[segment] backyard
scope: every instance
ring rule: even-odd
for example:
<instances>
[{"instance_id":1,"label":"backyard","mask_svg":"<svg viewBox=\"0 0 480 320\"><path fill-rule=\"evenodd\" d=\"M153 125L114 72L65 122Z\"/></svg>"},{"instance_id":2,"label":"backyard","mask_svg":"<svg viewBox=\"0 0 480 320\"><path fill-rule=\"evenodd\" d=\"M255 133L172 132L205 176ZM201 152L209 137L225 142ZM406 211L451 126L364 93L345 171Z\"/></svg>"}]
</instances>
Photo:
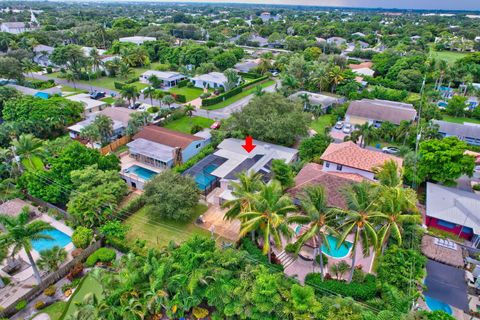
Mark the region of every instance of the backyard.
<instances>
[{"instance_id":1,"label":"backyard","mask_svg":"<svg viewBox=\"0 0 480 320\"><path fill-rule=\"evenodd\" d=\"M197 116L191 117L185 116L181 118L168 123L165 126L165 128L185 133L190 134L192 127L197 126L204 128L209 128L214 122L214 120L207 118Z\"/></svg>"},{"instance_id":2,"label":"backyard","mask_svg":"<svg viewBox=\"0 0 480 320\"><path fill-rule=\"evenodd\" d=\"M442 120L445 121L449 122L462 124L465 122L480 124L480 120L473 118L459 117L455 117L446 115L442 115Z\"/></svg>"},{"instance_id":3,"label":"backyard","mask_svg":"<svg viewBox=\"0 0 480 320\"><path fill-rule=\"evenodd\" d=\"M168 221L156 216L149 215L144 207L127 219L125 222L131 228L127 236L128 241L134 242L137 239L145 240L150 247L161 247L166 245L173 240L178 243L187 240L193 235L197 235L210 236L210 232L199 227L194 224L195 219L207 210L207 206L202 204L197 205L195 215L191 222L184 222Z\"/></svg>"},{"instance_id":4,"label":"backyard","mask_svg":"<svg viewBox=\"0 0 480 320\"><path fill-rule=\"evenodd\" d=\"M67 305L68 309L66 310L64 318L68 318L69 316L74 314L77 308L77 304L83 302L86 295L91 293L95 295L99 300L103 298L101 285L96 279L89 275L87 275L83 280L79 286L74 292Z\"/></svg>"},{"instance_id":5,"label":"backyard","mask_svg":"<svg viewBox=\"0 0 480 320\"><path fill-rule=\"evenodd\" d=\"M310 124L310 127L318 133L323 133L325 132L325 128L330 127L332 126L332 122L334 118L334 115L330 114L326 114L319 117Z\"/></svg>"},{"instance_id":6,"label":"backyard","mask_svg":"<svg viewBox=\"0 0 480 320\"><path fill-rule=\"evenodd\" d=\"M168 92L169 92L173 94L178 94L185 95L187 103L188 102L198 98L203 92L203 89L198 88L194 87L189 87L185 86L180 88L179 87L175 87L168 90Z\"/></svg>"},{"instance_id":7,"label":"backyard","mask_svg":"<svg viewBox=\"0 0 480 320\"><path fill-rule=\"evenodd\" d=\"M452 65L453 64L458 60L469 54L467 53L451 51L435 51L431 49L430 53L432 57L442 60L446 60L448 64Z\"/></svg>"},{"instance_id":8,"label":"backyard","mask_svg":"<svg viewBox=\"0 0 480 320\"><path fill-rule=\"evenodd\" d=\"M210 110L214 110L223 108L255 92L255 87L260 86L264 88L271 86L275 84L275 80L267 80L267 81L257 84L252 87L248 89L243 91L240 93L221 102L211 106L205 107L204 109Z\"/></svg>"}]
</instances>

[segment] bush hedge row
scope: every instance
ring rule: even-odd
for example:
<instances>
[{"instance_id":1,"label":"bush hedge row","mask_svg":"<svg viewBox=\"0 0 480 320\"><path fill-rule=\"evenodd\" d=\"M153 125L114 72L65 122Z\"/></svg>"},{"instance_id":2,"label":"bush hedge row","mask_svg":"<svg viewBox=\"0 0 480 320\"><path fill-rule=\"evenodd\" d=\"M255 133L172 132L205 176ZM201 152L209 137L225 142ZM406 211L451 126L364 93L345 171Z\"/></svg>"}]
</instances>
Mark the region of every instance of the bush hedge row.
<instances>
[{"instance_id":1,"label":"bush hedge row","mask_svg":"<svg viewBox=\"0 0 480 320\"><path fill-rule=\"evenodd\" d=\"M186 97L185 95L179 94L172 94L172 95L176 101L181 103L185 103L187 102Z\"/></svg>"},{"instance_id":2,"label":"bush hedge row","mask_svg":"<svg viewBox=\"0 0 480 320\"><path fill-rule=\"evenodd\" d=\"M120 82L116 82L115 80L114 85L115 89L122 90L125 85L125 83Z\"/></svg>"},{"instance_id":3,"label":"bush hedge row","mask_svg":"<svg viewBox=\"0 0 480 320\"><path fill-rule=\"evenodd\" d=\"M115 259L116 255L115 251L113 249L105 248L104 247L99 249L94 252L87 258L86 263L87 267L92 267L98 262L108 263L111 262Z\"/></svg>"},{"instance_id":4,"label":"bush hedge row","mask_svg":"<svg viewBox=\"0 0 480 320\"><path fill-rule=\"evenodd\" d=\"M266 76L261 76L263 77L260 77L250 82L242 84L242 85L239 86L242 88L244 88L252 86L252 85L268 79L270 77Z\"/></svg>"},{"instance_id":5,"label":"bush hedge row","mask_svg":"<svg viewBox=\"0 0 480 320\"><path fill-rule=\"evenodd\" d=\"M209 106L214 105L223 101L240 93L243 91L243 88L240 86L233 89L215 97L202 100L202 106Z\"/></svg>"},{"instance_id":6,"label":"bush hedge row","mask_svg":"<svg viewBox=\"0 0 480 320\"><path fill-rule=\"evenodd\" d=\"M251 72L238 72L238 75L244 77L252 78L256 78L261 77L261 75L257 73Z\"/></svg>"},{"instance_id":7,"label":"bush hedge row","mask_svg":"<svg viewBox=\"0 0 480 320\"><path fill-rule=\"evenodd\" d=\"M356 300L365 301L375 298L377 296L376 277L370 274L366 275L364 281L361 283L353 281L350 283L343 281L330 279L332 280L329 280L326 279L322 282L320 273L309 273L305 279L305 283L310 284L314 287L318 294L324 295L325 294L324 290L328 291L345 296L351 297Z\"/></svg>"},{"instance_id":8,"label":"bush hedge row","mask_svg":"<svg viewBox=\"0 0 480 320\"><path fill-rule=\"evenodd\" d=\"M187 86L187 85L189 82L189 80L187 79L180 81L177 83L177 87L180 88Z\"/></svg>"}]
</instances>

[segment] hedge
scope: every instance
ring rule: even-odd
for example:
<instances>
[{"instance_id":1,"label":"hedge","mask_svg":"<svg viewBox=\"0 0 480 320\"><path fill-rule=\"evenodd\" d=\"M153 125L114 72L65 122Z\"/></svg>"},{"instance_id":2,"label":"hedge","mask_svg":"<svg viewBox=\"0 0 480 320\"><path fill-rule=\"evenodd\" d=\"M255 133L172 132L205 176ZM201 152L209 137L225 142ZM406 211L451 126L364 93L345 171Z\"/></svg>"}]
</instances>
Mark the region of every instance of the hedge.
<instances>
[{"instance_id":1,"label":"hedge","mask_svg":"<svg viewBox=\"0 0 480 320\"><path fill-rule=\"evenodd\" d=\"M114 82L114 85L115 89L122 90L125 85L125 83L119 82Z\"/></svg>"},{"instance_id":2,"label":"hedge","mask_svg":"<svg viewBox=\"0 0 480 320\"><path fill-rule=\"evenodd\" d=\"M241 88L245 88L257 83L268 79L270 77L266 76L261 76L263 77L260 77L250 82L242 84L243 85L240 85Z\"/></svg>"},{"instance_id":3,"label":"hedge","mask_svg":"<svg viewBox=\"0 0 480 320\"><path fill-rule=\"evenodd\" d=\"M207 156L215 151L215 149L213 146L209 145L202 150L196 155L187 161L180 165L175 167L174 168L173 170L178 173L183 173L195 164Z\"/></svg>"},{"instance_id":4,"label":"hedge","mask_svg":"<svg viewBox=\"0 0 480 320\"><path fill-rule=\"evenodd\" d=\"M187 102L186 97L185 95L179 94L175 94L173 95L176 101L181 103L185 103Z\"/></svg>"},{"instance_id":5,"label":"hedge","mask_svg":"<svg viewBox=\"0 0 480 320\"><path fill-rule=\"evenodd\" d=\"M87 267L92 267L98 262L108 263L113 261L114 260L116 256L116 252L112 249L106 248L100 248L94 252L87 258L86 263Z\"/></svg>"},{"instance_id":6,"label":"hedge","mask_svg":"<svg viewBox=\"0 0 480 320\"><path fill-rule=\"evenodd\" d=\"M243 91L243 88L240 86L233 89L215 97L202 100L202 106L205 106L203 107L214 105L223 101L240 93Z\"/></svg>"},{"instance_id":7,"label":"hedge","mask_svg":"<svg viewBox=\"0 0 480 320\"><path fill-rule=\"evenodd\" d=\"M324 295L326 290L333 293L348 297L351 297L356 300L366 301L377 297L376 276L369 274L365 276L365 280L361 283L353 281L350 283L338 280L328 280L326 279L322 282L320 273L308 273L305 279L305 284L310 284L314 287L318 294Z\"/></svg>"},{"instance_id":8,"label":"hedge","mask_svg":"<svg viewBox=\"0 0 480 320\"><path fill-rule=\"evenodd\" d=\"M187 79L180 81L177 83L177 87L180 88L187 86L187 85L189 82L189 80Z\"/></svg>"},{"instance_id":9,"label":"hedge","mask_svg":"<svg viewBox=\"0 0 480 320\"><path fill-rule=\"evenodd\" d=\"M256 73L250 72L238 72L238 75L243 76L241 77L255 78L261 77L261 75Z\"/></svg>"}]
</instances>

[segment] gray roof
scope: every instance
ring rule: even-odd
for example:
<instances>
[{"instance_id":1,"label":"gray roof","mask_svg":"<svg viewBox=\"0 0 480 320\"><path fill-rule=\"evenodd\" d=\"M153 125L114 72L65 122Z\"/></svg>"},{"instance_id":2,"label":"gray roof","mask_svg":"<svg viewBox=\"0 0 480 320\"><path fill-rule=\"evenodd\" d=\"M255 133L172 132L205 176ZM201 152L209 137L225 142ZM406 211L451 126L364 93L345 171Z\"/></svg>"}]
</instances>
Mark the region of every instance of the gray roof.
<instances>
[{"instance_id":1,"label":"gray roof","mask_svg":"<svg viewBox=\"0 0 480 320\"><path fill-rule=\"evenodd\" d=\"M321 105L324 107L328 107L336 103L341 103L345 100L342 98L338 98L322 94L309 92L307 91L300 91L291 95L290 98L296 98L300 99L300 95L307 94L309 98L310 103L313 105Z\"/></svg>"},{"instance_id":2,"label":"gray roof","mask_svg":"<svg viewBox=\"0 0 480 320\"><path fill-rule=\"evenodd\" d=\"M173 158L173 151L175 148L158 143L141 138L138 138L127 144L129 149L130 153L139 154L145 155L145 156L165 162L170 162Z\"/></svg>"},{"instance_id":3,"label":"gray roof","mask_svg":"<svg viewBox=\"0 0 480 320\"><path fill-rule=\"evenodd\" d=\"M170 71L168 71L146 70L141 76L147 80L150 76L155 75L158 79L162 80L171 81L186 78L186 76L178 72Z\"/></svg>"},{"instance_id":4,"label":"gray roof","mask_svg":"<svg viewBox=\"0 0 480 320\"><path fill-rule=\"evenodd\" d=\"M5 22L1 24L5 26L6 26L11 29L14 28L25 28L26 26L25 22Z\"/></svg>"},{"instance_id":5,"label":"gray roof","mask_svg":"<svg viewBox=\"0 0 480 320\"><path fill-rule=\"evenodd\" d=\"M455 136L460 138L464 138L466 137L480 139L480 125L474 124L465 124L453 123L445 121L436 120L432 120L432 123L439 126L439 132L448 135Z\"/></svg>"},{"instance_id":6,"label":"gray roof","mask_svg":"<svg viewBox=\"0 0 480 320\"><path fill-rule=\"evenodd\" d=\"M400 124L401 121L412 121L416 119L417 112L411 104L397 102L385 100L380 100L376 99L372 100L368 99L361 99L363 100L352 101L349 106L346 115L374 120L390 122L394 124Z\"/></svg>"},{"instance_id":7,"label":"gray roof","mask_svg":"<svg viewBox=\"0 0 480 320\"><path fill-rule=\"evenodd\" d=\"M54 47L43 45L42 44L35 46L33 49L34 52L37 53L46 52L50 54L54 51Z\"/></svg>"},{"instance_id":8,"label":"gray roof","mask_svg":"<svg viewBox=\"0 0 480 320\"><path fill-rule=\"evenodd\" d=\"M461 190L455 188L451 188L427 182L426 205L426 214L427 216L439 219L460 225L472 228L475 234L480 234L480 196L474 193Z\"/></svg>"},{"instance_id":9,"label":"gray roof","mask_svg":"<svg viewBox=\"0 0 480 320\"><path fill-rule=\"evenodd\" d=\"M217 72L209 72L211 73L196 76L191 78L192 80L197 81L202 81L220 84L221 85L223 85L228 81L226 77L223 73Z\"/></svg>"},{"instance_id":10,"label":"gray roof","mask_svg":"<svg viewBox=\"0 0 480 320\"><path fill-rule=\"evenodd\" d=\"M17 90L26 95L32 95L32 96L40 92L47 93L51 95L53 95L57 94L61 95L62 91L58 87L54 87L46 89L42 89L40 90L27 87L13 84L8 84L7 86L11 87Z\"/></svg>"}]
</instances>

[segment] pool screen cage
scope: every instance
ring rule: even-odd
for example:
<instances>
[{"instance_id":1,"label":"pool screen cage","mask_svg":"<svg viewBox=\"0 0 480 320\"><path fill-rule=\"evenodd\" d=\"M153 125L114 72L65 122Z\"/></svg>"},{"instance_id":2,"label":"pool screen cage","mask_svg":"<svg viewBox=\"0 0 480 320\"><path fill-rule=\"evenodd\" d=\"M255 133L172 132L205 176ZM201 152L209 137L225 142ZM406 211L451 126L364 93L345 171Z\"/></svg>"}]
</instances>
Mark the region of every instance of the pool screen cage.
<instances>
[{"instance_id":1,"label":"pool screen cage","mask_svg":"<svg viewBox=\"0 0 480 320\"><path fill-rule=\"evenodd\" d=\"M206 157L198 162L193 166L185 171L182 175L190 175L191 177L195 177L199 174L210 174L204 169L212 165L219 167L228 160L224 158L211 154ZM220 186L220 180L217 176L216 179L210 182L201 192L205 197L214 189Z\"/></svg>"}]
</instances>

